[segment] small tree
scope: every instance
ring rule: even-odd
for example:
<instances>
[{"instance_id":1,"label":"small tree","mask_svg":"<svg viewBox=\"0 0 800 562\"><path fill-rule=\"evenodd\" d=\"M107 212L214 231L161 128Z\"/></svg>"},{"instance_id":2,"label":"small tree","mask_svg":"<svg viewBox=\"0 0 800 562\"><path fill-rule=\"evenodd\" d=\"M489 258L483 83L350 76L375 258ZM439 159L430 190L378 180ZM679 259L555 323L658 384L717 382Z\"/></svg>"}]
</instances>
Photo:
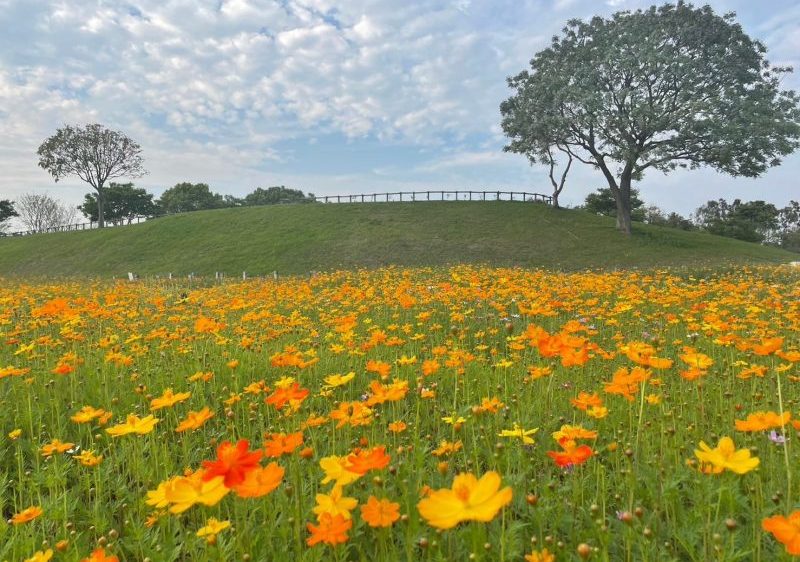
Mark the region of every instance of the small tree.
<instances>
[{"instance_id":1,"label":"small tree","mask_svg":"<svg viewBox=\"0 0 800 562\"><path fill-rule=\"evenodd\" d=\"M596 191L587 195L583 209L589 212L606 216L613 217L617 216L617 209L615 196L609 188L601 188ZM631 191L630 211L632 220L639 222L643 222L645 218L644 202L638 197L639 193L634 187Z\"/></svg>"},{"instance_id":2,"label":"small tree","mask_svg":"<svg viewBox=\"0 0 800 562\"><path fill-rule=\"evenodd\" d=\"M698 9L681 1L640 11L615 13L610 19L595 17L589 21L571 20L550 46L535 55L529 69L507 80L516 93L501 105L502 126L510 141L505 150L536 158L546 146L564 147L575 159L601 171L615 199L618 228L630 234L632 183L652 168L666 173L678 167L695 168L706 165L733 176L757 177L800 145L800 110L795 92L780 90L780 78L791 69L771 67L764 57L766 48L746 35L734 19L736 14L716 15L708 5Z\"/></svg>"},{"instance_id":3,"label":"small tree","mask_svg":"<svg viewBox=\"0 0 800 562\"><path fill-rule=\"evenodd\" d=\"M76 176L93 187L97 195L97 219L99 228L104 227L104 210L106 195L105 183L112 179L123 177L136 178L148 173L144 169L140 146L134 141L121 132L108 129L101 124L90 124L83 127L66 125L42 143L37 152L39 156L39 166L47 171L57 182L65 177Z\"/></svg>"},{"instance_id":4,"label":"small tree","mask_svg":"<svg viewBox=\"0 0 800 562\"><path fill-rule=\"evenodd\" d=\"M76 213L75 209L62 203L46 194L30 194L21 195L14 204L20 221L30 230L37 232L44 232L50 229L61 227L76 222Z\"/></svg>"},{"instance_id":5,"label":"small tree","mask_svg":"<svg viewBox=\"0 0 800 562\"><path fill-rule=\"evenodd\" d=\"M133 183L119 183L111 182L106 189L105 206L104 213L106 221L115 222L126 221L130 222L134 218L141 216L151 216L157 214L157 207L153 200L153 195L148 193L142 188L135 188ZM96 194L86 193L83 204L77 208L91 221L97 221L99 216L98 199Z\"/></svg>"},{"instance_id":6,"label":"small tree","mask_svg":"<svg viewBox=\"0 0 800 562\"><path fill-rule=\"evenodd\" d=\"M18 217L18 213L15 211L13 203L9 200L0 200L0 233L5 232L8 226L8 221L14 217Z\"/></svg>"},{"instance_id":7,"label":"small tree","mask_svg":"<svg viewBox=\"0 0 800 562\"><path fill-rule=\"evenodd\" d=\"M164 192L159 200L159 206L163 212L169 214L209 209L215 209L225 207L225 201L222 195L212 192L207 184L203 183L199 183L195 184L187 182L182 182L168 189Z\"/></svg>"},{"instance_id":8,"label":"small tree","mask_svg":"<svg viewBox=\"0 0 800 562\"><path fill-rule=\"evenodd\" d=\"M259 187L249 194L244 199L244 204L249 206L258 205L266 205L288 203L303 203L314 202L314 198L313 194L306 195L300 190L288 188L284 186L273 186L266 189Z\"/></svg>"}]
</instances>

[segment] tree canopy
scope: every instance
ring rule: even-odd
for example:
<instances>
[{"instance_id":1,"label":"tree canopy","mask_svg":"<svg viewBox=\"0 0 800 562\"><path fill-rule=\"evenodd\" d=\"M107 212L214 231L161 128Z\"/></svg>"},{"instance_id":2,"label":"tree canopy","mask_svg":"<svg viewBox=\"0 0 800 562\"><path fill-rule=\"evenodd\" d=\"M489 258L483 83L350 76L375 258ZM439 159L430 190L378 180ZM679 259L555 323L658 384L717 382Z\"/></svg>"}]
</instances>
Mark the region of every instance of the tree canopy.
<instances>
[{"instance_id":1,"label":"tree canopy","mask_svg":"<svg viewBox=\"0 0 800 562\"><path fill-rule=\"evenodd\" d=\"M266 189L259 187L245 197L244 200L244 205L265 205L289 203L301 203L314 202L314 195L310 193L307 195L301 190L289 188L282 186L272 186Z\"/></svg>"},{"instance_id":2,"label":"tree canopy","mask_svg":"<svg viewBox=\"0 0 800 562\"><path fill-rule=\"evenodd\" d=\"M227 206L222 195L212 192L208 184L202 183L181 182L166 190L161 196L159 200L159 206L163 212L169 214L201 210L221 208Z\"/></svg>"},{"instance_id":3,"label":"tree canopy","mask_svg":"<svg viewBox=\"0 0 800 562\"><path fill-rule=\"evenodd\" d=\"M105 190L105 219L112 222L129 221L138 216L151 216L157 214L158 208L153 200L153 195L142 188L136 188L133 183L119 183L111 182ZM86 193L83 204L77 208L90 220L98 221L98 199L96 194Z\"/></svg>"},{"instance_id":4,"label":"tree canopy","mask_svg":"<svg viewBox=\"0 0 800 562\"><path fill-rule=\"evenodd\" d=\"M147 173L143 166L140 146L122 132L108 129L100 124L89 124L84 127L67 125L57 130L55 134L44 141L38 149L39 166L48 172L56 182L66 177L76 176L93 187L97 193L98 213L98 221L100 228L104 226L105 185L108 180L123 177L136 178Z\"/></svg>"},{"instance_id":5,"label":"tree canopy","mask_svg":"<svg viewBox=\"0 0 800 562\"><path fill-rule=\"evenodd\" d=\"M706 165L733 176L757 177L800 145L800 110L795 92L780 90L780 78L791 69L771 66L765 59L766 47L750 38L735 21L735 14L717 15L708 5L697 9L690 4L680 2L632 12L618 12L608 19L570 20L550 46L533 56L530 68L507 80L515 93L501 105L502 127L510 141L504 150L525 155L533 162L547 163L546 150L556 149L601 171L616 199L618 228L630 234L632 181L641 179L649 168L667 173L677 168L695 168Z\"/></svg>"}]
</instances>

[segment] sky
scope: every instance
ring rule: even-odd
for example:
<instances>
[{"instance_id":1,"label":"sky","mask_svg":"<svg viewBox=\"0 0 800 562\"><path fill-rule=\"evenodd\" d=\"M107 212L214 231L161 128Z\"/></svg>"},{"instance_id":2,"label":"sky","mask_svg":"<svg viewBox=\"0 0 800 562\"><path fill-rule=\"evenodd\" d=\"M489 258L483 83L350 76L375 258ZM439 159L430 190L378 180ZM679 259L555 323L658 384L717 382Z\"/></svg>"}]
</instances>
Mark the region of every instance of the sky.
<instances>
[{"instance_id":1,"label":"sky","mask_svg":"<svg viewBox=\"0 0 800 562\"><path fill-rule=\"evenodd\" d=\"M523 156L505 153L498 105L511 94L504 79L525 69L533 55L570 19L646 7L653 2L633 0L451 0L445 1L323 0L0 0L0 199L15 198L24 193L46 193L76 205L91 188L76 179L55 183L37 164L38 145L61 125L97 122L126 133L141 145L149 174L134 181L157 195L180 181L207 182L216 192L242 196L259 186L284 185L320 195L439 189L551 191L545 167L531 166ZM732 178L707 169L647 174L638 186L645 202L687 215L710 198L766 199L780 206L800 197L800 152L757 179ZM747 34L765 43L771 64L800 67L800 4L795 0L710 0L717 14L734 11ZM580 204L587 193L606 185L601 173L582 164L573 168L561 198L563 204ZM786 89L800 89L800 74L791 74L782 81Z\"/></svg>"}]
</instances>

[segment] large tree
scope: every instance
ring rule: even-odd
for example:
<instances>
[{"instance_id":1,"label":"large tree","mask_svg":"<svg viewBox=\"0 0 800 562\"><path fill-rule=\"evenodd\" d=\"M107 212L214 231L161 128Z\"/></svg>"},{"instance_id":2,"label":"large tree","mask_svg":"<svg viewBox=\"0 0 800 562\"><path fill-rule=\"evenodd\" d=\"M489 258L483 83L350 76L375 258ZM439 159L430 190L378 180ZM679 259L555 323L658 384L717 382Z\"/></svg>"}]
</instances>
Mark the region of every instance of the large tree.
<instances>
[{"instance_id":1,"label":"large tree","mask_svg":"<svg viewBox=\"0 0 800 562\"><path fill-rule=\"evenodd\" d=\"M501 105L502 127L511 140L505 149L547 163L546 148L555 148L602 172L616 201L618 228L631 233L631 184L651 168L667 173L678 167L695 168L705 165L734 176L757 177L798 147L800 112L796 93L779 89L780 78L791 69L771 66L765 59L765 46L747 36L735 20L735 14L718 15L708 6L699 8L680 2L633 12L618 12L609 19L594 17L588 22L572 19L548 47L535 55L529 69L507 80L515 93Z\"/></svg>"},{"instance_id":2,"label":"large tree","mask_svg":"<svg viewBox=\"0 0 800 562\"><path fill-rule=\"evenodd\" d=\"M98 225L101 229L104 225L104 210L106 195L106 184L109 180L122 177L135 178L147 173L144 168L140 145L121 132L108 129L100 124L89 124L84 127L67 125L59 129L41 144L37 152L39 156L39 166L49 172L56 182L66 177L76 176L93 187L97 195L98 215Z\"/></svg>"},{"instance_id":3,"label":"large tree","mask_svg":"<svg viewBox=\"0 0 800 562\"><path fill-rule=\"evenodd\" d=\"M119 183L111 182L105 189L105 205L104 214L107 221L117 222L126 220L130 223L133 218L144 216L152 216L157 214L158 209L153 200L153 195L142 188L136 188L133 183ZM92 193L86 193L83 204L77 208L88 218L92 221L98 221L99 215L98 196Z\"/></svg>"}]
</instances>

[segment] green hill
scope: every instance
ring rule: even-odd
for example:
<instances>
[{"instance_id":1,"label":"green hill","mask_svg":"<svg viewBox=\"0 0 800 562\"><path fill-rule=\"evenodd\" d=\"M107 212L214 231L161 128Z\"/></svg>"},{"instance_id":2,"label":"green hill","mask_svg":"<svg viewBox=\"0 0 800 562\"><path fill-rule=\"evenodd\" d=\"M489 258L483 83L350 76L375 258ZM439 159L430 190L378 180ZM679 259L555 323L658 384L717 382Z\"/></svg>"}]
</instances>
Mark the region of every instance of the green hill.
<instances>
[{"instance_id":1,"label":"green hill","mask_svg":"<svg viewBox=\"0 0 800 562\"><path fill-rule=\"evenodd\" d=\"M513 202L420 202L408 203L285 205L216 210L166 217L126 227L0 239L0 276L100 276L125 275L129 270L141 275L198 273L207 275L219 271L232 275L269 273L275 270L286 275L338 268L371 267L393 264L412 266L463 262L495 265L576 269L599 267L640 267L670 265L714 265L727 263L783 262L797 259L797 255L776 249L700 233L635 224L633 236L626 238L615 231L614 220L575 210L556 210L540 204Z\"/></svg>"}]
</instances>

